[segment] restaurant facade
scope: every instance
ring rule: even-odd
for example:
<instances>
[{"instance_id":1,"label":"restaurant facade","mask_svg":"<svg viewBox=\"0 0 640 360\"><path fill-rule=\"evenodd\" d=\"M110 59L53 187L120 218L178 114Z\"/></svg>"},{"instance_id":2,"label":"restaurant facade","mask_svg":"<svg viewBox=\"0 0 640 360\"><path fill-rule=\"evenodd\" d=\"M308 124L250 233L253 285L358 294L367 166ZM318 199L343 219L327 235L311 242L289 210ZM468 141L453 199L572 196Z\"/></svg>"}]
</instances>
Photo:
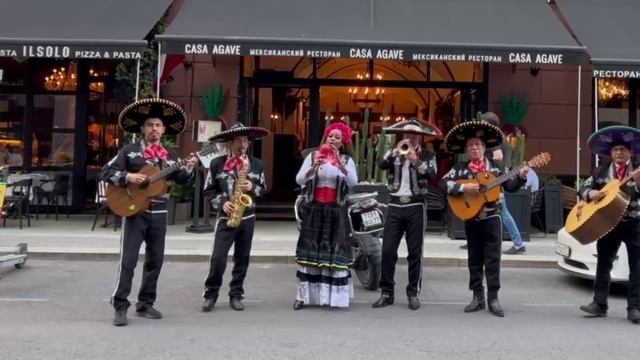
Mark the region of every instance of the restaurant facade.
<instances>
[{"instance_id":1,"label":"restaurant facade","mask_svg":"<svg viewBox=\"0 0 640 360\"><path fill-rule=\"evenodd\" d=\"M526 131L526 157L545 151L552 153L553 161L539 173L559 175L571 187L577 176L587 176L594 163L584 144L593 129L614 122L637 126L638 88L635 65L608 60L598 63L592 51L603 37L586 34L580 19L605 18L615 27L624 26L611 19L613 10L631 14L638 9L613 9L603 12L596 1L581 7L578 1L479 0L450 2L407 0L393 1L347 0L336 6L326 2L282 0L277 9L266 2L234 1L176 0L158 7L156 19L146 21L145 31L139 30L136 38L141 40L166 8L166 30L155 38L159 46L158 94L182 105L190 117L186 132L176 141L180 153L187 154L203 146L195 141L202 120L221 122L223 127L237 121L269 128L273 134L255 144L252 151L265 161L267 180L272 189L271 201L289 201L294 188L293 178L301 160L301 150L318 144L326 122L347 118L354 129L362 128L366 110L373 132L390 123L414 116L433 123L445 132L457 123L474 118L477 112L493 111ZM114 154L122 140L114 121L127 99L112 76L120 61L135 61L142 51L129 43L130 59L82 58L101 52L91 48L73 49L0 45L3 75L0 79L0 137L23 141L22 157L25 171L72 171L75 186L86 187L102 164ZM52 86L54 74L75 72L78 79L74 90ZM89 188L74 196L74 209L79 211L94 192ZM507 111L525 98L526 110L520 119L511 119ZM603 57L627 58L615 49L603 48ZM213 89L224 95L216 104L209 102ZM88 150L97 137L97 155ZM210 117L212 104L220 111Z\"/></svg>"}]
</instances>

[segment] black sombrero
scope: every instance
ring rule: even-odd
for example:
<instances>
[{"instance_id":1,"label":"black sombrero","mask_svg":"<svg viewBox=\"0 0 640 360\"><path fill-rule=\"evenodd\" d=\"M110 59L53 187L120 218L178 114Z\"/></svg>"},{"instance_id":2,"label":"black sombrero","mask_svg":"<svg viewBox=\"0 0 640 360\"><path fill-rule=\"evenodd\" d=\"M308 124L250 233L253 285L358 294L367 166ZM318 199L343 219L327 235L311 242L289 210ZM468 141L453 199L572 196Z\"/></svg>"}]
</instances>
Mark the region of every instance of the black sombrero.
<instances>
[{"instance_id":1,"label":"black sombrero","mask_svg":"<svg viewBox=\"0 0 640 360\"><path fill-rule=\"evenodd\" d=\"M451 152L464 154L467 140L471 138L480 138L485 144L486 148L492 148L498 146L503 142L504 136L501 130L497 127L491 124L484 122L472 121L468 121L457 125L449 131L444 140L446 148Z\"/></svg>"},{"instance_id":2,"label":"black sombrero","mask_svg":"<svg viewBox=\"0 0 640 360\"><path fill-rule=\"evenodd\" d=\"M640 130L627 126L616 125L603 128L594 133L588 138L587 143L592 153L604 156L611 156L610 152L612 148L618 145L623 145L630 149L633 154L640 154Z\"/></svg>"},{"instance_id":3,"label":"black sombrero","mask_svg":"<svg viewBox=\"0 0 640 360\"><path fill-rule=\"evenodd\" d=\"M137 101L127 106L120 114L118 120L119 127L126 131L132 133L137 133L141 132L141 128L146 120L150 118L158 118L162 120L165 127L165 134L172 135L180 134L185 130L186 124L186 114L182 108L176 104L168 100L152 98L148 98Z\"/></svg>"},{"instance_id":4,"label":"black sombrero","mask_svg":"<svg viewBox=\"0 0 640 360\"><path fill-rule=\"evenodd\" d=\"M246 126L241 123L236 123L230 127L226 130L219 133L209 138L209 142L223 142L230 141L234 138L242 136L245 136L252 139L256 139L268 136L270 132L267 128Z\"/></svg>"},{"instance_id":5,"label":"black sombrero","mask_svg":"<svg viewBox=\"0 0 640 360\"><path fill-rule=\"evenodd\" d=\"M408 120L400 122L388 127L382 128L382 132L388 134L409 134L425 136L432 136L437 137L443 135L441 131L436 127L432 125L425 122L420 121L417 119L413 118Z\"/></svg>"}]
</instances>

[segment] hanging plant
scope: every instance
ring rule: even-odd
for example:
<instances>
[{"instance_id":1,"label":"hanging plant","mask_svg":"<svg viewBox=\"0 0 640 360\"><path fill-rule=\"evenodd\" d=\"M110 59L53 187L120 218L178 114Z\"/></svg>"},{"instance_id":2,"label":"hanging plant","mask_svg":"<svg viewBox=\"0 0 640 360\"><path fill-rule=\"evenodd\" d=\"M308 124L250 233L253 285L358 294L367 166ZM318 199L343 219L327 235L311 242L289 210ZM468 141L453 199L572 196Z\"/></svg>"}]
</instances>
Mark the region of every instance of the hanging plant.
<instances>
[{"instance_id":1,"label":"hanging plant","mask_svg":"<svg viewBox=\"0 0 640 360\"><path fill-rule=\"evenodd\" d=\"M221 115L224 110L225 91L222 85L210 85L208 89L199 96L198 97L198 102L204 115L211 119L217 119Z\"/></svg>"}]
</instances>

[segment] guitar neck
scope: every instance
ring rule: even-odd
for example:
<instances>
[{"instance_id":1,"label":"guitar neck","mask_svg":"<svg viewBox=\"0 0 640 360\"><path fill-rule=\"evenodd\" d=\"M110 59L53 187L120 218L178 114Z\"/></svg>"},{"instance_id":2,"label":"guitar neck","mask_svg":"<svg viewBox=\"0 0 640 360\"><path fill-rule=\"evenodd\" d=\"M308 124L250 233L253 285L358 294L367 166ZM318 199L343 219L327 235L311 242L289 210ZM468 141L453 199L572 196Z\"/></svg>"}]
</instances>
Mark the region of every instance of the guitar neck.
<instances>
[{"instance_id":1,"label":"guitar neck","mask_svg":"<svg viewBox=\"0 0 640 360\"><path fill-rule=\"evenodd\" d=\"M149 177L149 182L152 183L165 178L177 171L181 169L185 163L185 160L180 160L165 168L153 175ZM197 153L198 156L205 156L213 153L216 149L211 148L209 149L205 149Z\"/></svg>"},{"instance_id":2,"label":"guitar neck","mask_svg":"<svg viewBox=\"0 0 640 360\"><path fill-rule=\"evenodd\" d=\"M520 165L502 175L498 177L497 178L486 185L487 189L491 189L496 187L499 186L513 177L519 173L521 169L524 165ZM529 162L526 162L526 165L530 167Z\"/></svg>"}]
</instances>

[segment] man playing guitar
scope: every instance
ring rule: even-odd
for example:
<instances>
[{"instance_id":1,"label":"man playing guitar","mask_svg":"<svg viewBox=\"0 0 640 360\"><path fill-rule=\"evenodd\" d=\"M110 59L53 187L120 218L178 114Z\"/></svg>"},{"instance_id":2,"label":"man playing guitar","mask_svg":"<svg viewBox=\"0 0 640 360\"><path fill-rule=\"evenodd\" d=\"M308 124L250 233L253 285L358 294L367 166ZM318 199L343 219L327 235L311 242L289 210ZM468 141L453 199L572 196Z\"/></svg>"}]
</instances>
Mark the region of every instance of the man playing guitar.
<instances>
[{"instance_id":1,"label":"man playing guitar","mask_svg":"<svg viewBox=\"0 0 640 360\"><path fill-rule=\"evenodd\" d=\"M140 215L127 217L123 225L121 238L120 259L116 288L111 299L111 303L115 309L113 324L117 326L127 325L126 311L130 305L128 298L141 244L146 243L145 259L141 285L136 306L136 315L152 319L161 319L163 314L153 307L156 297L157 282L163 261L167 219L166 196L153 199L148 209ZM132 133L142 133L144 138L141 142L125 145L114 159L107 164L100 177L113 185L126 187L127 183L142 184L147 181L146 175L136 173L146 165L157 166L161 168L171 165L180 160L174 151L165 149L160 143L163 134L179 134L185 129L186 115L178 105L163 99L142 99L128 106L122 111L118 119L119 125L123 130ZM192 178L192 171L198 160L193 155L188 161L185 167L171 176L171 180L180 183L187 183Z\"/></svg>"},{"instance_id":2,"label":"man playing guitar","mask_svg":"<svg viewBox=\"0 0 640 360\"><path fill-rule=\"evenodd\" d=\"M464 312L475 312L486 308L483 284L483 272L486 276L488 292L488 307L490 312L499 317L504 317L504 312L498 300L498 292L500 288L500 269L502 230L502 220L500 214L500 196L497 201L486 203L479 215L464 222L468 248L468 267L470 275L469 287L473 292L472 302L464 308ZM486 147L493 148L499 146L504 139L502 132L495 126L485 122L469 121L456 126L445 136L445 144L448 150L455 153L466 153L470 161L459 162L442 178L442 185L448 195L462 196L466 194L475 195L481 190L477 183L469 183L462 185L456 181L462 179L475 179L481 173L489 172L496 176L502 175L506 170L500 162L485 157ZM517 190L525 184L528 170L528 166L522 166L517 177L509 180L502 185L505 190L513 192Z\"/></svg>"},{"instance_id":3,"label":"man playing guitar","mask_svg":"<svg viewBox=\"0 0 640 360\"><path fill-rule=\"evenodd\" d=\"M640 130L625 126L611 126L602 129L591 135L587 142L591 151L597 155L610 157L613 161L599 165L585 182L578 194L584 201L592 201L600 199L604 195L600 190L609 182L613 180L621 180L629 175L633 177L619 189L628 195L630 201L626 212L621 221L606 235L597 242L597 266L593 300L590 304L581 306L581 310L596 317L602 317L606 316L608 308L607 302L610 282L610 272L619 249L621 242L625 242L628 254L629 271L627 317L632 323L640 323L640 210L639 197L640 171L638 163L632 160L632 155L640 153Z\"/></svg>"}]
</instances>

